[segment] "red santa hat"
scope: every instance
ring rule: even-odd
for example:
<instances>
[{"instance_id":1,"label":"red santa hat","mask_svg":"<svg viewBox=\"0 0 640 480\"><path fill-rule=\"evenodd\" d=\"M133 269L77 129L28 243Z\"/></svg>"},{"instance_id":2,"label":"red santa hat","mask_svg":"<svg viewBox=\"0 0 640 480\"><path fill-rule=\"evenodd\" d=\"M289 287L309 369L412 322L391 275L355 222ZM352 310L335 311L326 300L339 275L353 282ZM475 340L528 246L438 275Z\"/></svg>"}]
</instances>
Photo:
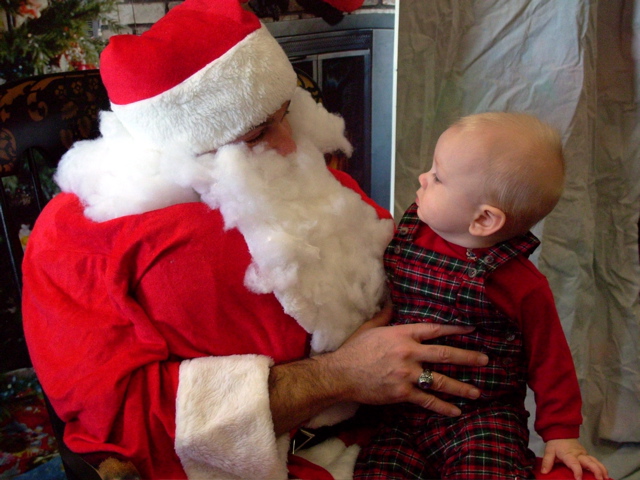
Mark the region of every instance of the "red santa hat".
<instances>
[{"instance_id":1,"label":"red santa hat","mask_svg":"<svg viewBox=\"0 0 640 480\"><path fill-rule=\"evenodd\" d=\"M254 14L242 8L238 0L186 0L171 10L142 35L120 35L112 37L101 56L101 76L107 89L113 111L132 136L155 148L185 149L195 154L211 151L237 138L265 120L291 98L297 84L295 73L284 51Z\"/></svg>"}]
</instances>

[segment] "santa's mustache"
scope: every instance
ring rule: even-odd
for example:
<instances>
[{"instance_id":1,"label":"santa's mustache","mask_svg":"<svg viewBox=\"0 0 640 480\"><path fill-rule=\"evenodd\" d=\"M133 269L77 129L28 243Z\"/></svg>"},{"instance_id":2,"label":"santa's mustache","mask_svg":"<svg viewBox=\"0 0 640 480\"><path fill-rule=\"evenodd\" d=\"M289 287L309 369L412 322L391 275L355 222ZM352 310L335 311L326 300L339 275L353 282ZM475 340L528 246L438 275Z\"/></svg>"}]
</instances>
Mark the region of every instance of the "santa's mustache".
<instances>
[{"instance_id":1,"label":"santa's mustache","mask_svg":"<svg viewBox=\"0 0 640 480\"><path fill-rule=\"evenodd\" d=\"M256 197L278 198L284 203L298 200L303 193L310 194L317 189L313 182L306 184L311 178L302 174L312 168L326 168L325 155L307 139L297 142L295 151L283 156L274 149L267 148L266 145L258 145L251 148L241 143L225 146L207 158L201 157L198 162L210 173L212 182L201 191L196 184L194 187L204 201L214 208L218 207L220 199L226 195ZM251 208L250 202L245 207Z\"/></svg>"}]
</instances>

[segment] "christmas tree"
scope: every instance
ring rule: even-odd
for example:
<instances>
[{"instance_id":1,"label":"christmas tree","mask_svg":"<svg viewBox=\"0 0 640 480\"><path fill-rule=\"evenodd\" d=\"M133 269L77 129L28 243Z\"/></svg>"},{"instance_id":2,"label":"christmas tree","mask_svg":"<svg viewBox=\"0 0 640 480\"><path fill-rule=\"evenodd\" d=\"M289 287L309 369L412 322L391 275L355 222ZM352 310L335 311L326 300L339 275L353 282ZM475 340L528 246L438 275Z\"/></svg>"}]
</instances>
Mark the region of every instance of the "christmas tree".
<instances>
[{"instance_id":1,"label":"christmas tree","mask_svg":"<svg viewBox=\"0 0 640 480\"><path fill-rule=\"evenodd\" d=\"M119 28L108 16L116 9L116 0L0 0L0 79L7 81L52 72L96 68L100 52L106 43L98 36L94 36L90 30L91 22L98 21L108 25L113 32Z\"/></svg>"}]
</instances>

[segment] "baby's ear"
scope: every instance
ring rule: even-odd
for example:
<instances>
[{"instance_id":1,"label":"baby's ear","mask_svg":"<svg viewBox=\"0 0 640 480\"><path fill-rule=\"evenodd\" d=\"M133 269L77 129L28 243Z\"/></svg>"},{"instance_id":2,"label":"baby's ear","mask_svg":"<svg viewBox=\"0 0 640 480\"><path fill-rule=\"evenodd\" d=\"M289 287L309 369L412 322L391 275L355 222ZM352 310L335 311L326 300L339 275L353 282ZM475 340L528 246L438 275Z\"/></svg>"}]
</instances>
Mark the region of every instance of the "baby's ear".
<instances>
[{"instance_id":1,"label":"baby's ear","mask_svg":"<svg viewBox=\"0 0 640 480\"><path fill-rule=\"evenodd\" d=\"M479 206L475 216L469 227L469 233L474 236L481 237L488 237L498 232L506 224L506 214L500 209L490 205L484 204Z\"/></svg>"}]
</instances>

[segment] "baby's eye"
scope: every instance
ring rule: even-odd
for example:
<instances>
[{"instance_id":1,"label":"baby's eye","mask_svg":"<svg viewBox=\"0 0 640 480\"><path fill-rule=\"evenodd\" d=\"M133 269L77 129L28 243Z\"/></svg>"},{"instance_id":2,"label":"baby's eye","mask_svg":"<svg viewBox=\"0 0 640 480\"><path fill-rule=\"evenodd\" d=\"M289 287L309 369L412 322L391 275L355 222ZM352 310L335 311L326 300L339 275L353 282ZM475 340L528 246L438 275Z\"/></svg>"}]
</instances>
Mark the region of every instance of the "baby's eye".
<instances>
[{"instance_id":1,"label":"baby's eye","mask_svg":"<svg viewBox=\"0 0 640 480\"><path fill-rule=\"evenodd\" d=\"M437 174L434 173L432 174L434 182L436 183L440 183L440 181L437 175Z\"/></svg>"}]
</instances>

